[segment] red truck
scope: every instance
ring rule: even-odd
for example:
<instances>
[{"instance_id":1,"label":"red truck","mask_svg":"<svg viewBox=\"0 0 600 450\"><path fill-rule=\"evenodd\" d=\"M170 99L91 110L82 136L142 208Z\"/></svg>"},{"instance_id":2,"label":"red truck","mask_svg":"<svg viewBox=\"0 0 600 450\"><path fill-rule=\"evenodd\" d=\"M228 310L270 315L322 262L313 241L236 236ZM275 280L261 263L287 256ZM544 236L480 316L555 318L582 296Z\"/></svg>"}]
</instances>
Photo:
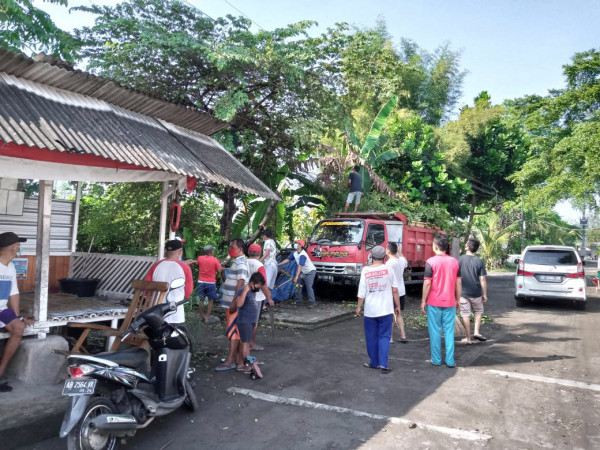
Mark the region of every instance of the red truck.
<instances>
[{"instance_id":1,"label":"red truck","mask_svg":"<svg viewBox=\"0 0 600 450\"><path fill-rule=\"evenodd\" d=\"M335 218L322 220L315 227L309 239L307 251L317 270L317 278L319 282L338 285L358 285L362 268L370 263L372 248L378 245L387 246L388 242L394 242L401 246L404 255L408 261L409 267L405 273L405 284L421 284L426 260L434 254L432 247L433 238L437 233L446 233L422 223L408 223L405 215L400 213L390 214L375 212L354 213L336 214Z\"/></svg>"}]
</instances>

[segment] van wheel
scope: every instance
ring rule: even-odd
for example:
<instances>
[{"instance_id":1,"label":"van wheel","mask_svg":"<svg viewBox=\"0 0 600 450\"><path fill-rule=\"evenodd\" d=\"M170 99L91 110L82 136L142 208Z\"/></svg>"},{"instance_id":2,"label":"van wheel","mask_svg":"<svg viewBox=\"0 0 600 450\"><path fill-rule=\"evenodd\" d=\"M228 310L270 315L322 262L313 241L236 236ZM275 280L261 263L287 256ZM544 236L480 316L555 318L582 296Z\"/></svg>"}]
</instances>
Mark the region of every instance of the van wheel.
<instances>
[{"instance_id":1,"label":"van wheel","mask_svg":"<svg viewBox=\"0 0 600 450\"><path fill-rule=\"evenodd\" d=\"M580 302L575 302L575 309L579 310L583 310L582 311L586 309L586 306L587 302L583 301L578 301Z\"/></svg>"},{"instance_id":2,"label":"van wheel","mask_svg":"<svg viewBox=\"0 0 600 450\"><path fill-rule=\"evenodd\" d=\"M526 306L527 302L527 300L523 297L519 297L515 296L516 304L516 306L521 307L522 307Z\"/></svg>"}]
</instances>

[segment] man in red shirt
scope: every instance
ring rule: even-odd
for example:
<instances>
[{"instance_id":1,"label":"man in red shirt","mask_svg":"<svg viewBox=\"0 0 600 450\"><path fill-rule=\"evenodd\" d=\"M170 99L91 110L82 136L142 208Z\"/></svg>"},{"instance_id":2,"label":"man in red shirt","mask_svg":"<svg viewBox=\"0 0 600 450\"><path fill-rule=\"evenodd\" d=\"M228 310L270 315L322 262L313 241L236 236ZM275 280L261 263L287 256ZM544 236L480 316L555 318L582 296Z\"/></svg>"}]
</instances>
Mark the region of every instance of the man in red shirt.
<instances>
[{"instance_id":1,"label":"man in red shirt","mask_svg":"<svg viewBox=\"0 0 600 450\"><path fill-rule=\"evenodd\" d=\"M165 258L153 264L150 268L145 278L146 281L157 281L170 283L177 278L185 278L185 285L168 293L168 302L177 302L189 297L193 290L193 277L189 266L180 260L183 253L183 245L182 241L174 239L165 243ZM175 312L170 314L165 317L165 321L178 325L185 325L185 319L184 306L180 305Z\"/></svg>"},{"instance_id":2,"label":"man in red shirt","mask_svg":"<svg viewBox=\"0 0 600 450\"><path fill-rule=\"evenodd\" d=\"M454 328L456 313L456 306L460 303L461 289L461 276L459 263L457 259L448 255L449 242L446 235L436 235L433 241L433 249L436 255L427 260L425 269L421 308L422 312L427 315L428 327L430 338L431 364L438 366L442 364L441 341L441 332L443 328L445 347L445 365L450 368L455 367L454 352Z\"/></svg>"},{"instance_id":3,"label":"man in red shirt","mask_svg":"<svg viewBox=\"0 0 600 450\"><path fill-rule=\"evenodd\" d=\"M202 302L206 298L208 298L208 305L206 315L202 318L202 309L200 309L200 320L206 323L209 323L214 301L218 298L216 286L216 274L222 272L222 268L218 259L214 255L214 247L210 245L206 245L204 248L204 255L198 256L196 264L197 262L199 268L198 291L199 301Z\"/></svg>"}]
</instances>

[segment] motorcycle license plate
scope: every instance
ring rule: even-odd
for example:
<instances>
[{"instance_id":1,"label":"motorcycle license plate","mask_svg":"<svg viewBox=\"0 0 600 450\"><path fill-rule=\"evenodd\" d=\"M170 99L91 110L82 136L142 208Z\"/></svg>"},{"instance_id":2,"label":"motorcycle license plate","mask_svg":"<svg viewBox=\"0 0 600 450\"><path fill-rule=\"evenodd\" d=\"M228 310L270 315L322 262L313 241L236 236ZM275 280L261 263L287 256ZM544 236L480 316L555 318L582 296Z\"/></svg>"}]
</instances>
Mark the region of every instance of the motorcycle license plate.
<instances>
[{"instance_id":1,"label":"motorcycle license plate","mask_svg":"<svg viewBox=\"0 0 600 450\"><path fill-rule=\"evenodd\" d=\"M89 379L67 379L63 387L62 395L70 396L85 395L89 395L93 394L96 386L97 380L93 378Z\"/></svg>"}]
</instances>

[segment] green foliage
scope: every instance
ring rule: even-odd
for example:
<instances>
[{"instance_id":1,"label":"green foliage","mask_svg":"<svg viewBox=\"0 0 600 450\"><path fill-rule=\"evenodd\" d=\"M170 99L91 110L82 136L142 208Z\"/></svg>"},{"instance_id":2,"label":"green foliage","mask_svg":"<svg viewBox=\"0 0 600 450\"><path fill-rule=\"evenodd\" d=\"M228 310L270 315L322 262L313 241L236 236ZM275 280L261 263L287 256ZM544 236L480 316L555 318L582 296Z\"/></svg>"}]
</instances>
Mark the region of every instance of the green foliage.
<instances>
[{"instance_id":1,"label":"green foliage","mask_svg":"<svg viewBox=\"0 0 600 450\"><path fill-rule=\"evenodd\" d=\"M504 118L505 110L501 105L492 106L489 95L484 91L476 98L474 107L464 107L457 121L448 123L440 132L444 155L451 172L466 178L472 185L476 197L475 206L486 200L497 198L510 199L515 197L514 184L508 179L524 162L528 149L529 141L519 126Z\"/></svg>"},{"instance_id":2,"label":"green foliage","mask_svg":"<svg viewBox=\"0 0 600 450\"><path fill-rule=\"evenodd\" d=\"M600 168L597 161L600 149L600 51L594 49L573 55L571 64L563 66L568 85L563 89L551 91L546 97L532 96L509 102L510 111L515 121L523 125L532 138L531 152L527 161L513 179L523 191L530 190L530 195L534 200L551 206L560 199L570 199L580 207L597 206L597 195L600 190Z\"/></svg>"},{"instance_id":3,"label":"green foliage","mask_svg":"<svg viewBox=\"0 0 600 450\"><path fill-rule=\"evenodd\" d=\"M77 52L81 44L68 33L58 28L45 12L33 6L33 0L3 0L0 4L0 46L14 52L26 54L31 57L40 52L44 52L68 61L74 61L77 57ZM50 3L54 3L67 6L67 0L44 0Z\"/></svg>"},{"instance_id":4,"label":"green foliage","mask_svg":"<svg viewBox=\"0 0 600 450\"><path fill-rule=\"evenodd\" d=\"M148 255L155 254L157 250L160 210L159 198L161 189L159 183L116 183L106 185L86 186L87 195L83 196L81 202L78 241L78 251L87 251L93 237L94 238L92 251L98 252Z\"/></svg>"},{"instance_id":5,"label":"green foliage","mask_svg":"<svg viewBox=\"0 0 600 450\"><path fill-rule=\"evenodd\" d=\"M444 157L438 150L437 138L433 127L426 124L422 118L416 115L409 115L405 117L397 115L389 121L387 132L387 140L384 149L390 149L383 153L395 153L396 158L388 158L386 162L378 168L378 172L394 189L406 192L411 202L427 205L437 204L441 206L445 205L452 216L463 217L467 215L466 200L468 195L472 193L470 184L464 179L452 176L447 169Z\"/></svg>"}]
</instances>

